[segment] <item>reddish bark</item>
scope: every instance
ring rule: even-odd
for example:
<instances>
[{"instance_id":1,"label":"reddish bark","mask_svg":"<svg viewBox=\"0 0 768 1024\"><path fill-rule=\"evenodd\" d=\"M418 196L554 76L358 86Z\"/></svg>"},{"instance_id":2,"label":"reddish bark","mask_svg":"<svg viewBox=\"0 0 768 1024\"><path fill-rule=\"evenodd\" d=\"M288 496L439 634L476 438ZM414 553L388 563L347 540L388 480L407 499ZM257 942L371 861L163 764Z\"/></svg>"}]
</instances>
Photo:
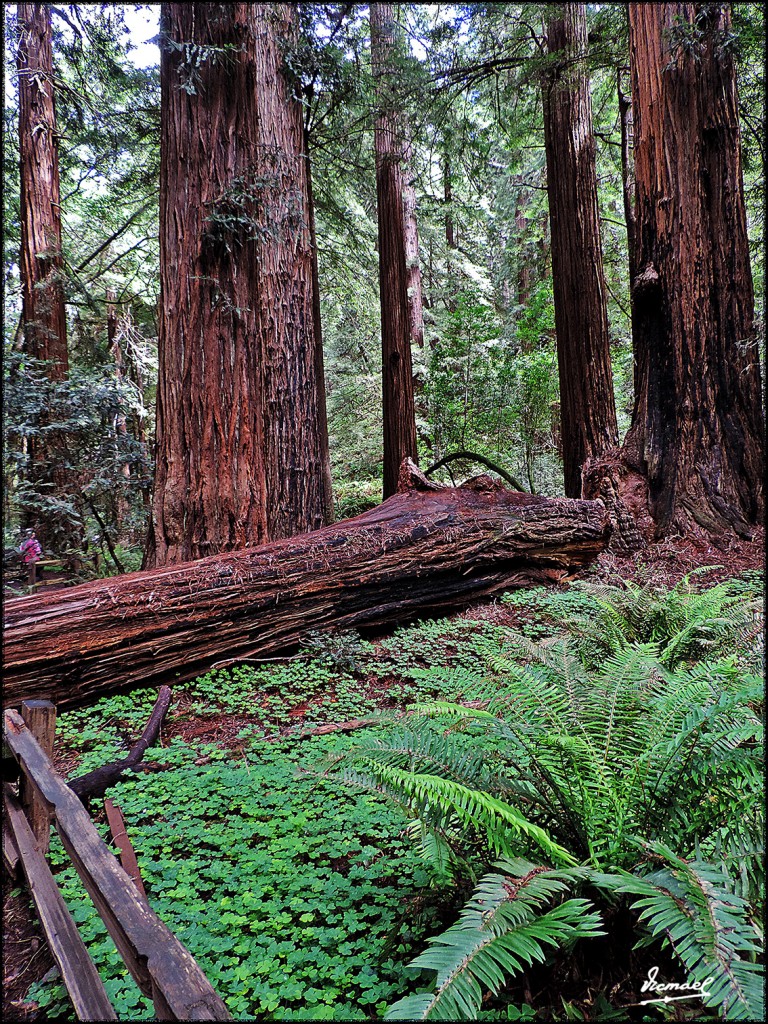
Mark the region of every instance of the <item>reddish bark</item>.
<instances>
[{"instance_id":1,"label":"reddish bark","mask_svg":"<svg viewBox=\"0 0 768 1024\"><path fill-rule=\"evenodd\" d=\"M65 305L62 277L62 245L58 151L55 116L50 7L46 4L21 4L17 5L19 40L18 53L19 131L21 192L20 201L21 236L20 272L22 289L22 318L26 350L31 357L50 361L49 375L53 379L64 379L68 370Z\"/></svg>"},{"instance_id":2,"label":"reddish bark","mask_svg":"<svg viewBox=\"0 0 768 1024\"><path fill-rule=\"evenodd\" d=\"M598 208L594 142L589 84L585 63L587 48L586 14L584 4L566 3L547 25L547 43L549 54L560 58L546 70L543 82L545 142L551 235L552 270L560 389L561 431L566 496L577 497L582 494L582 468L587 460L619 442L614 400Z\"/></svg>"},{"instance_id":3,"label":"reddish bark","mask_svg":"<svg viewBox=\"0 0 768 1024\"><path fill-rule=\"evenodd\" d=\"M635 504L647 505L645 537L704 531L715 535L733 531L747 537L762 515L764 454L759 357L754 331L754 305L743 190L735 71L731 48L721 44L731 29L727 6L682 3L646 4L629 4L636 197L637 273L633 282L633 339L635 354L635 404L632 424L621 452L589 468L584 494L603 495L620 507L617 523L633 503L624 499L628 487L635 489Z\"/></svg>"},{"instance_id":4,"label":"reddish bark","mask_svg":"<svg viewBox=\"0 0 768 1024\"><path fill-rule=\"evenodd\" d=\"M392 58L395 44L395 24L392 4L372 3L370 7L372 61L376 86L378 109L374 132L376 167L380 297L382 329L383 463L383 495L385 499L396 492L399 467L405 458L417 459L417 451L411 345L411 323L408 296L408 283L403 196L403 143L402 124L391 95L393 80Z\"/></svg>"},{"instance_id":5,"label":"reddish bark","mask_svg":"<svg viewBox=\"0 0 768 1024\"><path fill-rule=\"evenodd\" d=\"M79 706L116 691L193 678L223 657L233 660L270 655L294 647L310 630L359 627L401 622L414 615L466 606L472 600L507 588L555 581L592 561L605 546L611 528L602 503L545 498L506 490L484 477L455 490L432 483L405 463L400 485L410 488L360 516L303 536L193 562L84 584L54 594L5 602L4 679L6 703L13 704L27 696L48 697L62 707Z\"/></svg>"},{"instance_id":6,"label":"reddish bark","mask_svg":"<svg viewBox=\"0 0 768 1024\"><path fill-rule=\"evenodd\" d=\"M198 4L170 3L162 11L161 270L157 420L157 470L147 566L174 563L316 529L325 521L323 457L319 407L324 398L318 380L308 191L301 108L282 57L282 42L294 40L297 27L295 4Z\"/></svg>"}]
</instances>

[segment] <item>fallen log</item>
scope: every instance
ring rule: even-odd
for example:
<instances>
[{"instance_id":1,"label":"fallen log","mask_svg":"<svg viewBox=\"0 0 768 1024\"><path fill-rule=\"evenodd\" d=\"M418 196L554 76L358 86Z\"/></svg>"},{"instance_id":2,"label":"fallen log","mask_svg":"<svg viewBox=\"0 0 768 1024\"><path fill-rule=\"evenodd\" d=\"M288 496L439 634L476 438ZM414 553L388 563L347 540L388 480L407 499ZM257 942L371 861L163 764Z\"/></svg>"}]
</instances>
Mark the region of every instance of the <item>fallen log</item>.
<instances>
[{"instance_id":1,"label":"fallen log","mask_svg":"<svg viewBox=\"0 0 768 1024\"><path fill-rule=\"evenodd\" d=\"M454 489L436 485L404 462L400 492L370 511L311 533L196 561L82 584L54 594L24 597L6 602L4 647L5 703L13 707L26 697L49 698L63 709L85 705L107 694L194 678L224 656L233 659L267 656L293 648L311 630L360 628L403 622L417 615L443 613L504 589L554 582L595 559L610 537L610 522L602 502L549 498L507 490L485 476Z\"/></svg>"}]
</instances>

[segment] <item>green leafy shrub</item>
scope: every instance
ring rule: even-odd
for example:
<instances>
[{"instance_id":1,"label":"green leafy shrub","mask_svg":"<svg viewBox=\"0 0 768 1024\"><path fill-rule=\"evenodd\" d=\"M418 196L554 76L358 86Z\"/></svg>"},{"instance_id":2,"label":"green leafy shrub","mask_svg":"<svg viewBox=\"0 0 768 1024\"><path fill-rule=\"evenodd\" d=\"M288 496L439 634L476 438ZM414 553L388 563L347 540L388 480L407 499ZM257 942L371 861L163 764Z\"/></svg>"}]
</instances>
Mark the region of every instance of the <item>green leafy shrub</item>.
<instances>
[{"instance_id":1,"label":"green leafy shrub","mask_svg":"<svg viewBox=\"0 0 768 1024\"><path fill-rule=\"evenodd\" d=\"M137 417L145 412L136 388L126 381L116 380L114 368L103 365L91 370L73 366L65 380L49 380L45 363L11 352L4 370L5 398L4 438L4 470L7 481L14 483L8 494L7 519L36 522L46 549L60 555L68 552L86 555L87 538L102 534L104 526L115 536L118 503L124 502L123 529L139 533L144 527L146 516L142 494L151 479L152 465L146 445L135 438L115 431L115 417ZM127 476L123 475L126 465L133 471ZM34 445L38 455L32 459Z\"/></svg>"},{"instance_id":2,"label":"green leafy shrub","mask_svg":"<svg viewBox=\"0 0 768 1024\"><path fill-rule=\"evenodd\" d=\"M377 506L381 501L381 485L379 479L362 481L354 480L336 480L333 487L334 503L334 516L337 521L354 517Z\"/></svg>"}]
</instances>

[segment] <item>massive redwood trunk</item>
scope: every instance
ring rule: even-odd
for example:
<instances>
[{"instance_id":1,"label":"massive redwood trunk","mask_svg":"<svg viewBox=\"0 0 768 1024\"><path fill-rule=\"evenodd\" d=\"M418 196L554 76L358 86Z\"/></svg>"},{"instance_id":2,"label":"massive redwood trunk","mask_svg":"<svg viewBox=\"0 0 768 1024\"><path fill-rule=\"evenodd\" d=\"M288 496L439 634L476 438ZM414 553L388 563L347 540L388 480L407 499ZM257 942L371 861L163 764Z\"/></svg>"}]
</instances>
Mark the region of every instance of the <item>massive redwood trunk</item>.
<instances>
[{"instance_id":1,"label":"massive redwood trunk","mask_svg":"<svg viewBox=\"0 0 768 1024\"><path fill-rule=\"evenodd\" d=\"M319 407L324 398L319 386L313 303L312 256L301 106L283 56L284 44L292 45L297 27L295 4L199 4L173 3L163 5L161 69L161 278L157 423L157 470L147 566L170 564L312 530L323 524L325 514L323 460Z\"/></svg>"},{"instance_id":2,"label":"massive redwood trunk","mask_svg":"<svg viewBox=\"0 0 768 1024\"><path fill-rule=\"evenodd\" d=\"M614 400L597 195L594 143L588 73L586 69L587 37L585 5L567 2L547 24L547 48L555 62L548 67L543 79L544 127L551 236L552 269L560 390L561 432L566 496L579 497L582 491L582 468L587 460L619 442Z\"/></svg>"},{"instance_id":3,"label":"massive redwood trunk","mask_svg":"<svg viewBox=\"0 0 768 1024\"><path fill-rule=\"evenodd\" d=\"M371 3L370 8L371 47L378 108L374 131L377 190L379 268L382 344L383 442L383 494L386 499L396 491L400 463L406 458L417 459L417 451L411 345L411 317L408 298L408 276L403 195L403 126L392 95L394 75L395 22L393 4Z\"/></svg>"},{"instance_id":4,"label":"massive redwood trunk","mask_svg":"<svg viewBox=\"0 0 768 1024\"><path fill-rule=\"evenodd\" d=\"M754 307L743 190L735 72L731 48L726 43L731 26L728 6L681 3L645 4L629 4L636 196L635 219L637 265L633 288L633 340L635 356L635 402L632 425L621 452L590 468L585 494L600 495L617 509L618 543L622 537L622 520L641 520L645 537L627 534L628 546L653 536L695 532L748 534L763 514L763 429L759 356L753 325Z\"/></svg>"},{"instance_id":5,"label":"massive redwood trunk","mask_svg":"<svg viewBox=\"0 0 768 1024\"><path fill-rule=\"evenodd\" d=\"M604 547L611 528L602 503L544 498L501 489L486 477L459 489L436 486L406 464L400 481L405 489L369 512L303 536L185 564L88 583L54 594L8 601L5 605L4 661L6 702L12 705L27 697L50 698L62 707L78 706L116 691L194 678L217 660L264 656L295 646L310 630L381 625L404 621L415 614L452 609L505 588L553 581L591 562Z\"/></svg>"},{"instance_id":6,"label":"massive redwood trunk","mask_svg":"<svg viewBox=\"0 0 768 1024\"><path fill-rule=\"evenodd\" d=\"M55 118L51 31L51 14L49 4L17 4L19 37L18 56L19 129L21 195L20 200L21 239L20 272L22 291L22 319L26 351L31 357L50 361L49 376L53 379L65 378L68 368L65 307L62 277L62 240L58 151Z\"/></svg>"}]
</instances>

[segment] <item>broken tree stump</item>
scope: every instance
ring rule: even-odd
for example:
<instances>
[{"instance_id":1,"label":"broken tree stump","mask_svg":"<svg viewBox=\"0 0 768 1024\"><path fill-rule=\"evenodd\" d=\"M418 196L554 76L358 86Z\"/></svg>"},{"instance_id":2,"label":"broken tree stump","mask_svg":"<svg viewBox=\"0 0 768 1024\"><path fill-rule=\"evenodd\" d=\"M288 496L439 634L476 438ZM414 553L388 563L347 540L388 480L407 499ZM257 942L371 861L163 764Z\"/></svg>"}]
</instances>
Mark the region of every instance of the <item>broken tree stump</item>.
<instances>
[{"instance_id":1,"label":"broken tree stump","mask_svg":"<svg viewBox=\"0 0 768 1024\"><path fill-rule=\"evenodd\" d=\"M87 583L55 593L6 601L4 651L6 705L13 707L26 697L50 698L62 709L82 706L112 693L194 678L224 656L234 659L271 655L295 647L310 630L345 629L395 624L417 615L444 613L504 589L553 582L592 562L605 546L610 534L610 520L602 502L541 497L507 490L483 476L458 488L440 487L404 462L400 491L376 508L314 532L192 562Z\"/></svg>"}]
</instances>

